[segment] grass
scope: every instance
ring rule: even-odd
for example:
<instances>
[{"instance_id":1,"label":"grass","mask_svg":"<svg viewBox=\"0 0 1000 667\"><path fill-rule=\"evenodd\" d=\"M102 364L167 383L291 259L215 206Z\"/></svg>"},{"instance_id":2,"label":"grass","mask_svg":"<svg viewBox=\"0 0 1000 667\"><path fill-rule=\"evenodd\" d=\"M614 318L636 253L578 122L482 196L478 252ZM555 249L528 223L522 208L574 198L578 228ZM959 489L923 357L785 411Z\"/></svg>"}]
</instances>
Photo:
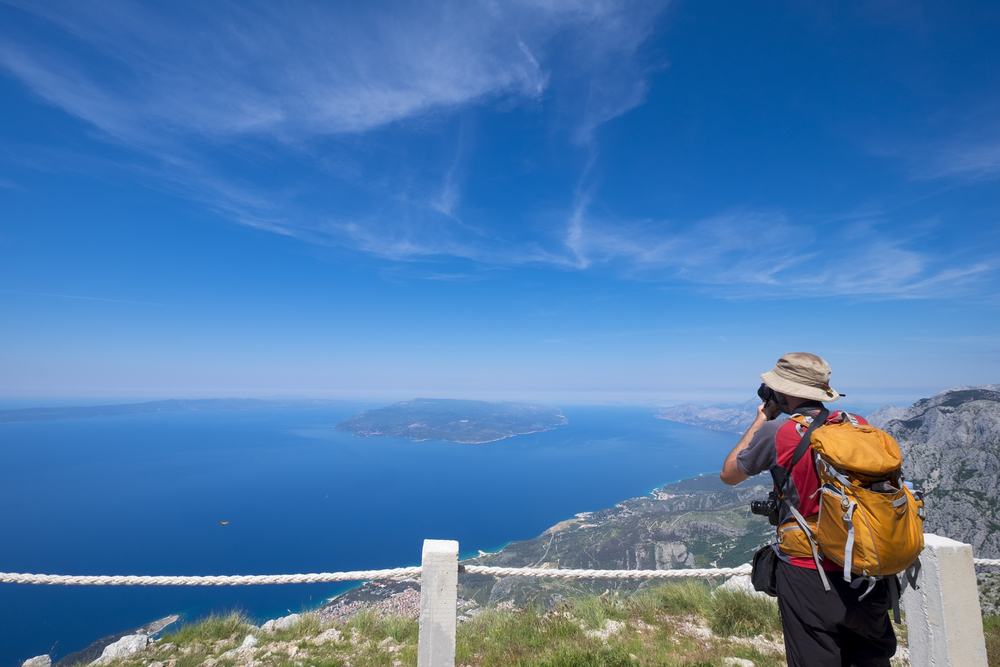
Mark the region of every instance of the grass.
<instances>
[{"instance_id":1,"label":"grass","mask_svg":"<svg viewBox=\"0 0 1000 667\"><path fill-rule=\"evenodd\" d=\"M763 634L780 638L780 624L775 603L740 593L712 592L708 585L698 582L686 581L642 588L626 600L610 596L583 596L553 610L528 609L487 611L459 627L456 665L475 667L602 667L698 665L719 665L724 657L750 658L758 666L775 666L784 662L780 650L761 652L760 645L739 642L738 638ZM713 635L708 626L720 629L737 640Z\"/></svg>"},{"instance_id":2,"label":"grass","mask_svg":"<svg viewBox=\"0 0 1000 667\"><path fill-rule=\"evenodd\" d=\"M621 649L602 649L591 651L576 649L562 649L553 654L550 658L533 663L536 667L633 667L636 663L629 654Z\"/></svg>"},{"instance_id":3,"label":"grass","mask_svg":"<svg viewBox=\"0 0 1000 667\"><path fill-rule=\"evenodd\" d=\"M715 592L708 616L712 631L721 636L753 637L760 635L772 637L781 635L781 622L777 605L772 599L746 595L736 591L720 589Z\"/></svg>"},{"instance_id":4,"label":"grass","mask_svg":"<svg viewBox=\"0 0 1000 667\"><path fill-rule=\"evenodd\" d=\"M726 656L751 659L757 667L776 667L784 662L780 647L780 626L773 601L749 597L739 592L714 591L705 583L686 581L644 587L629 597L585 595L554 609L527 607L486 609L457 628L456 667L694 667L698 665L719 667ZM110 667L147 667L154 661L173 667L241 667L252 659L261 667L416 667L419 627L414 619L381 616L365 609L345 623L321 623L317 616L306 614L291 628L270 634L261 632L241 613L215 615L169 633L146 652L114 663ZM260 643L250 652L239 652L246 635L253 634ZM314 639L330 629L337 629L338 639L318 644ZM773 642L740 639L762 635L775 637Z\"/></svg>"},{"instance_id":5,"label":"grass","mask_svg":"<svg viewBox=\"0 0 1000 667\"><path fill-rule=\"evenodd\" d=\"M983 618L983 622L987 653L989 667L1000 667L1000 615L991 615Z\"/></svg>"},{"instance_id":6,"label":"grass","mask_svg":"<svg viewBox=\"0 0 1000 667\"><path fill-rule=\"evenodd\" d=\"M184 625L176 632L165 634L163 638L163 643L172 643L182 647L197 644L202 644L236 637L240 642L253 630L253 626L248 617L240 611L222 615L213 614L197 623Z\"/></svg>"},{"instance_id":7,"label":"grass","mask_svg":"<svg viewBox=\"0 0 1000 667\"><path fill-rule=\"evenodd\" d=\"M779 615L774 601L724 589L713 589L703 582L683 581L642 587L629 597L582 595L552 610L535 607L486 609L458 627L455 667L721 667L725 657L748 658L758 667L777 667L784 663ZM261 667L416 667L419 629L415 619L379 616L372 610L363 610L345 623L322 623L316 615L304 614L294 626L271 634L260 632L242 612L211 616L166 635L144 653L113 663L108 667L148 667L154 661L169 667L244 667L251 659ZM989 667L1000 667L1000 614L983 618ZM250 633L260 642L252 653L232 653ZM314 639L332 628L338 631L338 639L317 644Z\"/></svg>"},{"instance_id":8,"label":"grass","mask_svg":"<svg viewBox=\"0 0 1000 667\"><path fill-rule=\"evenodd\" d=\"M707 615L713 600L709 586L699 581L684 580L680 582L663 584L658 586L651 587L648 592L640 591L639 595L649 595L652 599L655 608L666 614L675 615Z\"/></svg>"}]
</instances>

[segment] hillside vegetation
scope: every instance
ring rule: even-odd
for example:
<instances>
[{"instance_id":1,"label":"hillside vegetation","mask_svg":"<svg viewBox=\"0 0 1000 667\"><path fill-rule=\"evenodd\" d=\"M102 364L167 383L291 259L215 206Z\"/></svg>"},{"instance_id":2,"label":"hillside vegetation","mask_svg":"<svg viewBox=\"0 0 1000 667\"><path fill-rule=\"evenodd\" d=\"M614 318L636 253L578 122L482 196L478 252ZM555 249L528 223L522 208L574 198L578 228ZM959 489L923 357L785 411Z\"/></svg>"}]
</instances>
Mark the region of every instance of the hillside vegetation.
<instances>
[{"instance_id":1,"label":"hillside vegetation","mask_svg":"<svg viewBox=\"0 0 1000 667\"><path fill-rule=\"evenodd\" d=\"M784 664L780 622L774 601L726 589L712 590L703 582L684 582L645 587L628 597L590 595L576 598L551 609L502 605L481 612L458 627L456 664L471 667L529 666L572 667L592 665L604 667L699 665L751 665L773 667ZM366 665L385 667L416 667L418 624L413 618L379 615L364 609L345 622L321 623L317 614L305 614L291 628L274 632L261 631L240 614L213 617L166 635L139 653L107 664L116 667L348 667Z\"/></svg>"},{"instance_id":2,"label":"hillside vegetation","mask_svg":"<svg viewBox=\"0 0 1000 667\"><path fill-rule=\"evenodd\" d=\"M508 602L483 611L458 626L456 665L460 667L777 667L785 665L779 614L773 600L725 588L713 588L699 580L645 586L629 596L581 595L550 609L527 606L519 608ZM181 627L133 655L105 663L111 667L416 667L419 629L416 618L382 614L365 607L348 619L323 622L319 613L302 614L292 626L274 632L256 626L241 613L210 617ZM984 617L989 667L1000 667L1000 615ZM900 647L892 666L903 667L909 665L905 623L895 627ZM87 667L87 661L69 667Z\"/></svg>"},{"instance_id":3,"label":"hillside vegetation","mask_svg":"<svg viewBox=\"0 0 1000 667\"><path fill-rule=\"evenodd\" d=\"M773 529L763 517L752 515L749 510L750 500L765 498L770 488L769 479L757 478L737 487L724 486L715 473L666 485L651 498L633 498L601 511L582 514L553 526L536 538L511 543L499 551L463 561L465 565L599 569L679 569L701 567L734 567L750 562L755 551L773 538ZM626 579L582 580L531 579L520 577L497 578L481 575L461 575L460 595L481 605L494 605L505 601L520 606L527 604L552 606L580 594L606 591L626 596L639 587L640 581Z\"/></svg>"}]
</instances>

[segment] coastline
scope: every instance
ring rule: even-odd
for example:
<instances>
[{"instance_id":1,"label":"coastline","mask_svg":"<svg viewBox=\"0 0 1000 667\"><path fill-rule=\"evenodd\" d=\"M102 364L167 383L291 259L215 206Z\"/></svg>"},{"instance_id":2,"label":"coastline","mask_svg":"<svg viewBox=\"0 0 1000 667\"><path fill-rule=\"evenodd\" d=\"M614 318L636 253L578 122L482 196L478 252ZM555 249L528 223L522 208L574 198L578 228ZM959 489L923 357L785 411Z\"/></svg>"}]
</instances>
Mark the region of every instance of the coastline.
<instances>
[{"instance_id":1,"label":"coastline","mask_svg":"<svg viewBox=\"0 0 1000 667\"><path fill-rule=\"evenodd\" d=\"M44 421L30 426L9 424L35 446L26 450L24 470L7 472L8 488L22 489L43 512L55 513L75 496L73 525L96 528L79 545L94 556L82 563L68 553L40 564L26 555L13 571L129 571L141 555L118 547L117 539L98 538L97 524L106 520L100 501L121 486L129 495L126 517L141 521L154 514L165 515L154 534L157 556L144 566L149 573L223 573L322 572L419 564L420 543L427 537L458 538L464 558L508 548L511 540L525 540L582 510L610 507L623 498L645 495L658 478L705 467L715 456L711 434L677 433L643 409L614 407L567 410L568 426L530 430L533 438L516 441L508 437L486 448L441 442L417 447L399 438L363 442L329 427L339 415L316 411L239 413L196 411L121 420ZM183 610L187 622L216 611L240 607L260 619L318 607L347 587L322 585L299 588L102 589L83 601L74 589L46 590L58 603L55 610L41 608L37 588L11 588L11 616L26 622L27 632L6 643L0 667L16 667L14 661L47 651L59 639L57 653L79 650L101 637ZM87 496L85 482L52 483L53 460L68 469L78 461L111 470L122 483ZM161 445L172 448L170 478L145 474L155 467L135 468L130 462L163 458L153 452ZM404 511L428 512L432 522L423 528L385 531ZM262 546L260 537L275 529L288 533L283 545ZM45 527L8 522L27 541ZM203 549L196 555L180 546L193 534ZM367 541L367 553L349 556L354 539ZM507 483L526 484L529 493L503 491ZM387 498L373 498L373 491L388 482ZM457 509L447 490L466 498ZM54 535L42 543L58 547L64 539ZM169 483L169 503L159 483ZM308 436L288 430L309 427ZM224 529L217 519L234 519ZM167 605L156 600L170 595Z\"/></svg>"},{"instance_id":2,"label":"coastline","mask_svg":"<svg viewBox=\"0 0 1000 667\"><path fill-rule=\"evenodd\" d=\"M559 426L565 425L566 423L518 433L513 433L496 438L487 440L465 440L434 438L413 438L403 435L397 435L389 433L375 432L356 432L352 433L353 437L367 438L368 437L379 437L396 438L408 440L412 442L432 442L436 441L445 442L451 442L459 444L485 444L497 442L519 436L545 432L553 430Z\"/></svg>"}]
</instances>

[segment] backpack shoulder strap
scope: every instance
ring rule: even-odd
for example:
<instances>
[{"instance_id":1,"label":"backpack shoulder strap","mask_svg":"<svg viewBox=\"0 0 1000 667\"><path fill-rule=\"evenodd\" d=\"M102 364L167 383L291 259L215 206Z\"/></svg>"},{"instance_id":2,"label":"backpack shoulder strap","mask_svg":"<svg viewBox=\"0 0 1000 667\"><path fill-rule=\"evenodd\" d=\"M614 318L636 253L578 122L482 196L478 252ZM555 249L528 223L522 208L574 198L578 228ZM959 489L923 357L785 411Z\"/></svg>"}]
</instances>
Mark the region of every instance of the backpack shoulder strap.
<instances>
[{"instance_id":1,"label":"backpack shoulder strap","mask_svg":"<svg viewBox=\"0 0 1000 667\"><path fill-rule=\"evenodd\" d=\"M824 424L829 414L829 410L824 407L819 412L814 418L798 444L788 467L776 466L776 473L778 490L781 495L785 495L785 489L791 477L791 471L804 455L809 448L812 433L819 427Z\"/></svg>"},{"instance_id":2,"label":"backpack shoulder strap","mask_svg":"<svg viewBox=\"0 0 1000 667\"><path fill-rule=\"evenodd\" d=\"M791 477L791 471L804 455L809 448L812 433L819 427L824 424L830 413L824 406L814 418L798 444L790 462L787 468L777 465L772 471L776 481L780 498L789 509L808 538L813 554L814 561L825 590L830 592L831 588L822 565L821 560L812 531L803 517L793 505L785 492Z\"/></svg>"}]
</instances>

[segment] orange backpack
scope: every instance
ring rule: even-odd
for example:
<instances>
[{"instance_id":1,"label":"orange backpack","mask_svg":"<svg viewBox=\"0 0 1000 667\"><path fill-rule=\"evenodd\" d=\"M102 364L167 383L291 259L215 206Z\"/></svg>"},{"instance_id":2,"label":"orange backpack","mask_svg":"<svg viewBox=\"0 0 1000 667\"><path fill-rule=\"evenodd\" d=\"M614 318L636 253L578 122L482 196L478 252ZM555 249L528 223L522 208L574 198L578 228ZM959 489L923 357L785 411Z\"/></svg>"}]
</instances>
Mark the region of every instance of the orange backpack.
<instances>
[{"instance_id":1,"label":"orange backpack","mask_svg":"<svg viewBox=\"0 0 1000 667\"><path fill-rule=\"evenodd\" d=\"M796 519L779 527L779 549L793 556L813 555L827 591L829 584L820 562L820 553L843 567L843 580L850 582L854 574L869 580L870 586L878 579L906 571L915 564L923 547L923 501L904 485L901 469L902 456L898 445L890 435L875 427L861 424L851 415L841 411L837 421L826 423L828 412L825 408L814 418L796 414L789 417L807 429L779 486L780 493ZM790 477L790 471L811 445L820 482L819 514L803 517L789 502L784 491Z\"/></svg>"}]
</instances>

